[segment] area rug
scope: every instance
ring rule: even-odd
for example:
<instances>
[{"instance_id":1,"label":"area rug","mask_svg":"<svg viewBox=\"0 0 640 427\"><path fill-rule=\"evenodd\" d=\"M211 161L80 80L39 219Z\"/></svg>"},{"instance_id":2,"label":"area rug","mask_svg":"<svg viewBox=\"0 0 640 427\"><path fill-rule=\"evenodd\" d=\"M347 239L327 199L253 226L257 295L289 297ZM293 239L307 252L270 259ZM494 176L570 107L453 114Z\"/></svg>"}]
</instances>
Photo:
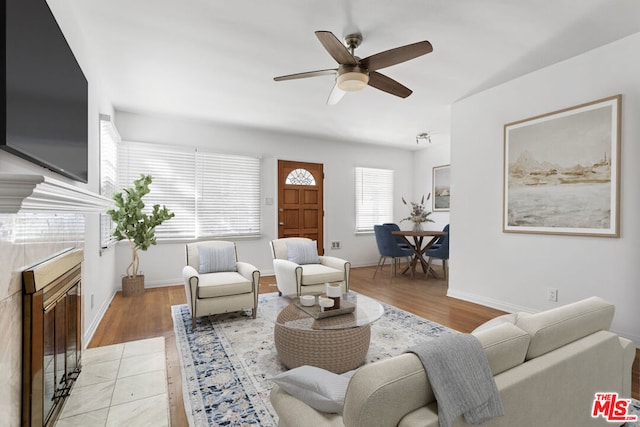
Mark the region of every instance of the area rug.
<instances>
[{"instance_id":1,"label":"area rug","mask_svg":"<svg viewBox=\"0 0 640 427\"><path fill-rule=\"evenodd\" d=\"M640 400L631 399L627 408L627 415L631 417L635 417L636 421L634 422L630 421L624 424L622 427L640 427Z\"/></svg>"},{"instance_id":2,"label":"area rug","mask_svg":"<svg viewBox=\"0 0 640 427\"><path fill-rule=\"evenodd\" d=\"M273 338L273 323L265 319L259 309L257 319L253 320L248 312L242 312L199 318L193 331L188 305L171 306L177 345L181 363L185 409L190 426L195 427L215 425L220 426L277 426L278 417L270 403L269 394L272 384L270 378L287 369L278 360ZM408 348L418 343L445 334L457 333L450 329L384 303L384 316L372 325L371 344L365 363L369 363L401 354ZM259 304L265 303L271 299L280 297L275 293L259 295Z\"/></svg>"}]
</instances>

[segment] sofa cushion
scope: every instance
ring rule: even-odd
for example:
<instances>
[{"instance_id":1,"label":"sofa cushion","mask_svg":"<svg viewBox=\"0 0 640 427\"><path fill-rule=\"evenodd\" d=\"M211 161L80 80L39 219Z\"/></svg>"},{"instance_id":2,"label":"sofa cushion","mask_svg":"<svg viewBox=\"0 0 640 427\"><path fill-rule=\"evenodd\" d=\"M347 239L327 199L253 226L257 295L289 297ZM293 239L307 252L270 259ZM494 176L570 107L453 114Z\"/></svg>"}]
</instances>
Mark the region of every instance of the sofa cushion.
<instances>
[{"instance_id":1,"label":"sofa cushion","mask_svg":"<svg viewBox=\"0 0 640 427\"><path fill-rule=\"evenodd\" d=\"M592 297L580 301L518 319L516 325L531 335L531 341L526 358L528 360L539 356L598 331L609 329L614 315L614 306L598 297Z\"/></svg>"},{"instance_id":2,"label":"sofa cushion","mask_svg":"<svg viewBox=\"0 0 640 427\"><path fill-rule=\"evenodd\" d=\"M319 264L320 262L317 250L317 242L310 240L302 240L300 241L289 241L287 244L287 259L299 265L312 264Z\"/></svg>"},{"instance_id":3,"label":"sofa cushion","mask_svg":"<svg viewBox=\"0 0 640 427\"><path fill-rule=\"evenodd\" d=\"M203 274L221 272L237 271L236 265L235 248L233 245L225 246L214 246L198 245L199 264L198 273Z\"/></svg>"},{"instance_id":4,"label":"sofa cushion","mask_svg":"<svg viewBox=\"0 0 640 427\"><path fill-rule=\"evenodd\" d=\"M489 320L480 325L473 330L471 334L485 330L501 324L506 323L515 324L517 320L517 313L510 313L508 314L502 315Z\"/></svg>"},{"instance_id":5,"label":"sofa cushion","mask_svg":"<svg viewBox=\"0 0 640 427\"><path fill-rule=\"evenodd\" d=\"M198 298L214 298L224 296L234 295L252 292L252 282L236 272L222 272L218 273L199 275L198 292Z\"/></svg>"},{"instance_id":6,"label":"sofa cushion","mask_svg":"<svg viewBox=\"0 0 640 427\"><path fill-rule=\"evenodd\" d=\"M523 330L508 322L503 322L501 324L472 333L481 343L487 356L491 370L494 376L523 363L530 343L530 335Z\"/></svg>"},{"instance_id":7,"label":"sofa cushion","mask_svg":"<svg viewBox=\"0 0 640 427\"><path fill-rule=\"evenodd\" d=\"M314 366L303 365L280 374L270 379L287 392L318 411L329 413L341 413L342 411L346 392L353 371L340 375Z\"/></svg>"},{"instance_id":8,"label":"sofa cushion","mask_svg":"<svg viewBox=\"0 0 640 427\"><path fill-rule=\"evenodd\" d=\"M326 283L344 281L344 272L340 270L320 264L308 264L302 266L302 285L305 286Z\"/></svg>"},{"instance_id":9,"label":"sofa cushion","mask_svg":"<svg viewBox=\"0 0 640 427\"><path fill-rule=\"evenodd\" d=\"M511 313L495 317L495 318L491 319L480 325L472 331L472 333L479 332L479 331L491 328L500 324L506 323L515 324L519 318L530 315L529 313L521 312L516 313Z\"/></svg>"}]
</instances>

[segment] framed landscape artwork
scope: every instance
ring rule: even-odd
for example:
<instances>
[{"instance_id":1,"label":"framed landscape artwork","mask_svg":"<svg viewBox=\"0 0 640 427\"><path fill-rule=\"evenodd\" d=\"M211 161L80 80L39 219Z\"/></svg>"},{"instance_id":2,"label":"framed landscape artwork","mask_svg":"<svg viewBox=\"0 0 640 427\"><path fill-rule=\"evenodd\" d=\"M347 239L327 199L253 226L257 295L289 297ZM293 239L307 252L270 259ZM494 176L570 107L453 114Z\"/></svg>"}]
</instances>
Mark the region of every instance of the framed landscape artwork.
<instances>
[{"instance_id":1,"label":"framed landscape artwork","mask_svg":"<svg viewBox=\"0 0 640 427\"><path fill-rule=\"evenodd\" d=\"M432 178L433 188L432 192L433 196L433 211L449 211L450 207L450 194L451 190L450 185L450 165L445 165L443 166L438 166L433 168L433 180Z\"/></svg>"},{"instance_id":2,"label":"framed landscape artwork","mask_svg":"<svg viewBox=\"0 0 640 427\"><path fill-rule=\"evenodd\" d=\"M503 232L556 234L619 237L619 215L621 94L611 97L504 125L504 163Z\"/></svg>"}]
</instances>

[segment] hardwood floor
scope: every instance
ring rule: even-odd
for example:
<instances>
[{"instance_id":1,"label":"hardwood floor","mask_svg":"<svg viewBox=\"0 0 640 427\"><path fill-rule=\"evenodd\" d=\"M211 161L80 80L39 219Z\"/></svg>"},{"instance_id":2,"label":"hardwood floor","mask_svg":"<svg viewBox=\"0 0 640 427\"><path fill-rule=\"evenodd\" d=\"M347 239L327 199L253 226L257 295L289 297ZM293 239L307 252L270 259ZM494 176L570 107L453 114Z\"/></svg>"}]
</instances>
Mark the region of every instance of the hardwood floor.
<instances>
[{"instance_id":1,"label":"hardwood floor","mask_svg":"<svg viewBox=\"0 0 640 427\"><path fill-rule=\"evenodd\" d=\"M97 330L89 346L89 348L160 336L165 337L166 347L171 423L172 427L184 427L188 426L183 404L181 375L170 307L174 305L187 303L183 285L169 287L146 289L143 295L124 298L120 292L116 294ZM430 278L426 280L419 278L412 280L408 277L400 276L389 279L389 265L382 272L378 272L376 279L372 279L374 267L355 268L351 270L351 289L462 332L469 332L482 323L504 312L446 296L447 284L444 280ZM632 397L640 400L640 350L636 350L636 356L633 367ZM274 276L261 277L260 293L277 292ZM440 268L435 267L438 274L442 276Z\"/></svg>"}]
</instances>

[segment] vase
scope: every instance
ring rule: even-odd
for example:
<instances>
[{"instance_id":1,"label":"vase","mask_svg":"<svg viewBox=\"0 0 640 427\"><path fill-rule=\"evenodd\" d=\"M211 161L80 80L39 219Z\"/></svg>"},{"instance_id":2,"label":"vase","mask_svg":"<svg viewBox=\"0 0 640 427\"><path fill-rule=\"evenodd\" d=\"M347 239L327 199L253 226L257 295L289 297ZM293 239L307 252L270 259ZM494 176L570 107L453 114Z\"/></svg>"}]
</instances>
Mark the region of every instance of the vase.
<instances>
[{"instance_id":1,"label":"vase","mask_svg":"<svg viewBox=\"0 0 640 427\"><path fill-rule=\"evenodd\" d=\"M421 231L423 230L422 223L420 222L415 222L414 221L412 230L415 231Z\"/></svg>"}]
</instances>

